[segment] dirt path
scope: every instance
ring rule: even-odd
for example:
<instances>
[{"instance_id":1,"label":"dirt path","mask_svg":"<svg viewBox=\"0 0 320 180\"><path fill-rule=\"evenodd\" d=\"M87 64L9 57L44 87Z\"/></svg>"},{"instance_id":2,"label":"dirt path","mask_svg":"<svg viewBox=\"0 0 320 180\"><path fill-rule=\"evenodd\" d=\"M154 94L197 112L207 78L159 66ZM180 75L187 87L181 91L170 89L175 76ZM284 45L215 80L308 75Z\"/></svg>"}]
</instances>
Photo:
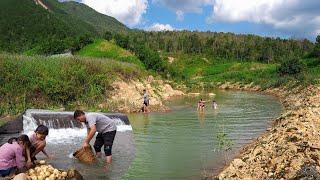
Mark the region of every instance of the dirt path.
<instances>
[{"instance_id":1,"label":"dirt path","mask_svg":"<svg viewBox=\"0 0 320 180\"><path fill-rule=\"evenodd\" d=\"M48 10L50 10L48 6L44 4L41 0L34 0L37 5L39 4L40 5L45 9Z\"/></svg>"}]
</instances>

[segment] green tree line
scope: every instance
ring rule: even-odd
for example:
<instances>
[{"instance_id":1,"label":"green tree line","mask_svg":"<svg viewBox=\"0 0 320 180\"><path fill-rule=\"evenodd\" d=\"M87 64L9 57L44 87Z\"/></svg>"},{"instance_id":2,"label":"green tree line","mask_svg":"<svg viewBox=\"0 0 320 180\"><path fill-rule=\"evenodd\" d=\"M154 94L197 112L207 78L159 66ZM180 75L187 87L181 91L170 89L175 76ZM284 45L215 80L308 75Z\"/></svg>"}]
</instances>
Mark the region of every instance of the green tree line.
<instances>
[{"instance_id":1,"label":"green tree line","mask_svg":"<svg viewBox=\"0 0 320 180\"><path fill-rule=\"evenodd\" d=\"M153 50L168 53L180 53L201 55L213 58L233 59L251 61L257 61L269 63L279 62L288 58L289 57L303 57L311 52L315 45L307 39L299 40L264 37L253 35L238 35L231 33L207 32L176 31L155 32L134 31L128 35L128 42L132 42L138 44L142 44Z\"/></svg>"}]
</instances>

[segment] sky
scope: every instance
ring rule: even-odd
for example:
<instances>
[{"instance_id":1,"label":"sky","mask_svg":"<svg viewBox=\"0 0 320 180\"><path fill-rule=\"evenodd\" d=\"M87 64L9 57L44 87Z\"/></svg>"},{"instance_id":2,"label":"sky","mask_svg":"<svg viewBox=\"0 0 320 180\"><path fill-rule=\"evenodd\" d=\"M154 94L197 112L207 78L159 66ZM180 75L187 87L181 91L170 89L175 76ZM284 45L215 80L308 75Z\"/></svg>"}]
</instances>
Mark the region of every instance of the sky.
<instances>
[{"instance_id":1,"label":"sky","mask_svg":"<svg viewBox=\"0 0 320 180\"><path fill-rule=\"evenodd\" d=\"M320 0L76 0L87 5L101 13L114 17L131 28L143 29L148 31L181 30L227 32L231 32L239 34L254 34L264 36L288 38L307 38L314 41L317 35L320 35Z\"/></svg>"}]
</instances>

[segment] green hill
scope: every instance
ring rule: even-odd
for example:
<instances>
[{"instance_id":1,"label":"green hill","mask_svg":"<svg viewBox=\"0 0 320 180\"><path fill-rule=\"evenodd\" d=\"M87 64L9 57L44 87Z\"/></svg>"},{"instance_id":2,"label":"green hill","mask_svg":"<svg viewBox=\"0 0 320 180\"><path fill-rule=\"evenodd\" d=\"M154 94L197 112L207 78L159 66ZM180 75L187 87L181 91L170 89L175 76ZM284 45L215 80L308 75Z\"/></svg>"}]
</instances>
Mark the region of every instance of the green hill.
<instances>
[{"instance_id":1,"label":"green hill","mask_svg":"<svg viewBox=\"0 0 320 180\"><path fill-rule=\"evenodd\" d=\"M120 61L125 62L133 63L143 67L143 65L139 59L133 54L127 50L124 49L116 45L113 41L101 40L95 40L95 42L86 46L76 53L76 55L87 57L107 58L109 58Z\"/></svg>"},{"instance_id":2,"label":"green hill","mask_svg":"<svg viewBox=\"0 0 320 180\"><path fill-rule=\"evenodd\" d=\"M61 3L55 0L46 0L42 2L49 7L49 11L38 5L32 0L0 0L0 51L17 52L23 52L31 50L31 54L48 54L61 53L68 50L90 41L86 40L90 37L101 37L105 31L128 31L127 27L116 20L108 16L100 14L87 6L79 3L71 2L67 2Z\"/></svg>"},{"instance_id":3,"label":"green hill","mask_svg":"<svg viewBox=\"0 0 320 180\"><path fill-rule=\"evenodd\" d=\"M95 29L95 31L99 33L101 35L105 33L106 31L117 32L124 32L128 31L128 28L124 25L114 18L103 14L98 13L98 12L84 4L72 1L60 2L56 0L44 0L45 3L56 13L62 16L63 17L76 19L84 22L88 24Z\"/></svg>"}]
</instances>

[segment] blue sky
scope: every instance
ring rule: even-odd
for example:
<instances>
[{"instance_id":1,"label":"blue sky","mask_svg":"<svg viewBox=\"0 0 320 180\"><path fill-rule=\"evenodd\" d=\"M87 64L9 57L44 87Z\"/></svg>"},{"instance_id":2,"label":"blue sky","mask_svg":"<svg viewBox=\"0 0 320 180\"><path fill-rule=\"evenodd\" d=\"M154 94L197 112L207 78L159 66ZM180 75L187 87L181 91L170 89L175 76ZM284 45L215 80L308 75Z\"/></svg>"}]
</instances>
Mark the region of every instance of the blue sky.
<instances>
[{"instance_id":1,"label":"blue sky","mask_svg":"<svg viewBox=\"0 0 320 180\"><path fill-rule=\"evenodd\" d=\"M153 31L166 30L191 30L206 31L229 32L240 34L255 34L265 36L288 38L307 38L314 41L316 37L320 32L320 0L226 0L128 0L77 0L93 8L99 12L114 17L131 28L136 28Z\"/></svg>"}]
</instances>

